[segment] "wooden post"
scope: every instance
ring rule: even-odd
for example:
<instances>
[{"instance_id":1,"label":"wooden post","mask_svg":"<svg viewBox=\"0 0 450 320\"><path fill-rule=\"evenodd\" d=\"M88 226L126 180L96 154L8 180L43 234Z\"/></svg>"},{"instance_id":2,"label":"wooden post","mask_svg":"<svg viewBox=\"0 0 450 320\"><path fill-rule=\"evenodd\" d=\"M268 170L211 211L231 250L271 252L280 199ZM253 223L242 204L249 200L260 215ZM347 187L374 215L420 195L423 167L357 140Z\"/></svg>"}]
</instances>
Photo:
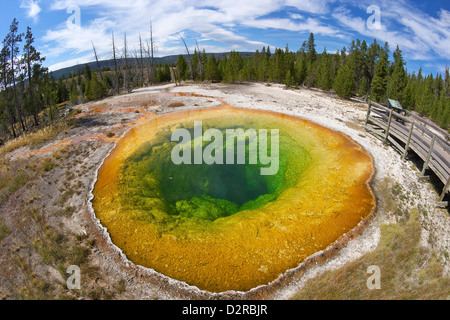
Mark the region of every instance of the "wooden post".
<instances>
[{"instance_id":1,"label":"wooden post","mask_svg":"<svg viewBox=\"0 0 450 320\"><path fill-rule=\"evenodd\" d=\"M371 103L373 102L369 101L368 108L368 112L366 118L364 127L367 127L371 111Z\"/></svg>"},{"instance_id":2,"label":"wooden post","mask_svg":"<svg viewBox=\"0 0 450 320\"><path fill-rule=\"evenodd\" d=\"M412 123L408 138L405 148L405 151L403 155L402 160L405 160L408 153L412 136L415 125L415 122L412 122Z\"/></svg>"},{"instance_id":3,"label":"wooden post","mask_svg":"<svg viewBox=\"0 0 450 320\"><path fill-rule=\"evenodd\" d=\"M384 140L384 142L385 144L388 140L390 129L392 121L393 115L393 111L391 108L389 115L388 126L387 124L386 134Z\"/></svg>"},{"instance_id":4,"label":"wooden post","mask_svg":"<svg viewBox=\"0 0 450 320\"><path fill-rule=\"evenodd\" d=\"M449 178L446 185L445 186L439 200L439 203L442 202L448 189L450 186L450 178Z\"/></svg>"},{"instance_id":5,"label":"wooden post","mask_svg":"<svg viewBox=\"0 0 450 320\"><path fill-rule=\"evenodd\" d=\"M425 172L428 167L431 157L434 147L434 145L436 141L436 137L434 134L433 138L427 158L424 164L424 166L421 175L423 177L425 176Z\"/></svg>"}]
</instances>

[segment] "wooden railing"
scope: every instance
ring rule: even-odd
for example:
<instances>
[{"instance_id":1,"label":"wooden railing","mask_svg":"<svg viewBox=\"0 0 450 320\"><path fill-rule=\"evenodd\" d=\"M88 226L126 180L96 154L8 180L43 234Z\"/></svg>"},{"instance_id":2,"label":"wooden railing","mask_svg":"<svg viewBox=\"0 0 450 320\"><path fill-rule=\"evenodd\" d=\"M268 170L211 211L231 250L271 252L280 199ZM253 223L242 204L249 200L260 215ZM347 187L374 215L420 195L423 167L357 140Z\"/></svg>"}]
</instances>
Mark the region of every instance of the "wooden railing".
<instances>
[{"instance_id":1,"label":"wooden railing","mask_svg":"<svg viewBox=\"0 0 450 320\"><path fill-rule=\"evenodd\" d=\"M445 195L450 187L450 146L448 142L450 139L450 135L442 129L420 117L406 110L405 114L401 114L386 106L375 102L369 101L369 106L364 128L379 137L386 143L390 143L401 154L404 161L410 152L414 152L424 161L424 165L421 174L420 180L430 179L426 174L427 169L432 170L445 186L440 196L438 203L438 207L447 207L449 203L443 202Z\"/></svg>"}]
</instances>

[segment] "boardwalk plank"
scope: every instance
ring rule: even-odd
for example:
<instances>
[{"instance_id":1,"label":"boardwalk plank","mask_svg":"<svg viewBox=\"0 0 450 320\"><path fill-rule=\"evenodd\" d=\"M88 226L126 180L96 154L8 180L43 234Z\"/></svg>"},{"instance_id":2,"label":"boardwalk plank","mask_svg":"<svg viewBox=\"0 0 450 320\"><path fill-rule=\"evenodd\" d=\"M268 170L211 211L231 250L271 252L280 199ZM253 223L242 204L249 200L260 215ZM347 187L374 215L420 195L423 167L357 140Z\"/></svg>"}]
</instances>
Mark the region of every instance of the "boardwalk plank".
<instances>
[{"instance_id":1,"label":"boardwalk plank","mask_svg":"<svg viewBox=\"0 0 450 320\"><path fill-rule=\"evenodd\" d=\"M380 104L370 101L370 105L366 119L365 129L384 140L388 141L405 157L408 149L416 154L425 162L424 164L429 169L433 171L446 187L443 189L443 195L448 191L450 175L450 146L446 139L448 139L449 135L441 132L438 128L425 120L411 113L406 113L410 116L413 116L414 120L410 119L395 112L391 112L388 108ZM437 134L426 128L427 125L440 134L446 134L443 139ZM411 124L414 123L414 128L411 132ZM430 149L433 142L433 148L430 155ZM443 196L441 196L440 204L445 203L442 202ZM389 115L392 115L391 122ZM402 142L406 147L401 146ZM416 123L417 119L420 123Z\"/></svg>"}]
</instances>

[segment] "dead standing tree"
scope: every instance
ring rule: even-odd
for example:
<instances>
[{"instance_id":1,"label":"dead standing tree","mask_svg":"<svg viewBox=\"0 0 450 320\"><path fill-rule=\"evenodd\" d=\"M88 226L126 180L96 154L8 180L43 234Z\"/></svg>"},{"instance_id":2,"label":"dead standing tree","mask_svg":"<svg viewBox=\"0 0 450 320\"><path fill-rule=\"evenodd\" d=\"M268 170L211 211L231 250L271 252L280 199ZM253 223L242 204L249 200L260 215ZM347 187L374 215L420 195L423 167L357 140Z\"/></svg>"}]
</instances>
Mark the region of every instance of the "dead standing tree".
<instances>
[{"instance_id":1,"label":"dead standing tree","mask_svg":"<svg viewBox=\"0 0 450 320\"><path fill-rule=\"evenodd\" d=\"M117 60L116 55L116 49L115 44L114 31L112 34L112 46L114 65L115 81L116 93L119 94L120 92L119 76Z\"/></svg>"},{"instance_id":2,"label":"dead standing tree","mask_svg":"<svg viewBox=\"0 0 450 320\"><path fill-rule=\"evenodd\" d=\"M152 23L150 20L150 43L147 39L147 48L146 52L147 56L147 74L149 83L154 84L155 84L156 73L155 69L154 60L154 56L155 46L153 38L153 30Z\"/></svg>"},{"instance_id":3,"label":"dead standing tree","mask_svg":"<svg viewBox=\"0 0 450 320\"><path fill-rule=\"evenodd\" d=\"M123 73L124 81L124 86L128 93L132 91L132 86L130 76L128 61L128 51L127 36L125 32L124 37L124 75Z\"/></svg>"},{"instance_id":4,"label":"dead standing tree","mask_svg":"<svg viewBox=\"0 0 450 320\"><path fill-rule=\"evenodd\" d=\"M202 60L202 56L198 43L197 39L195 39L198 55L199 59L198 60L198 65L200 77L200 80L203 81L204 77L204 71L203 67L204 63Z\"/></svg>"},{"instance_id":5,"label":"dead standing tree","mask_svg":"<svg viewBox=\"0 0 450 320\"><path fill-rule=\"evenodd\" d=\"M141 60L139 56L139 53L137 49L134 49L133 53L132 51L132 56L135 63L134 64L134 68L133 66L131 67L132 73L133 83L132 87L143 87L144 85L144 80L143 65L141 65Z\"/></svg>"},{"instance_id":6,"label":"dead standing tree","mask_svg":"<svg viewBox=\"0 0 450 320\"><path fill-rule=\"evenodd\" d=\"M101 75L100 76L101 81L103 81L103 73L101 68L100 67L100 62L98 60L97 49L96 51L95 46L93 42L91 42L92 44L92 50L94 50L95 61L97 65L97 75Z\"/></svg>"},{"instance_id":7,"label":"dead standing tree","mask_svg":"<svg viewBox=\"0 0 450 320\"><path fill-rule=\"evenodd\" d=\"M97 68L97 74L101 75L100 76L101 81L103 81L103 76L102 71L100 67L99 61L97 53L95 46L93 42L91 42L92 44L94 54L96 62Z\"/></svg>"},{"instance_id":8,"label":"dead standing tree","mask_svg":"<svg viewBox=\"0 0 450 320\"><path fill-rule=\"evenodd\" d=\"M195 81L193 69L191 56L187 45L184 39L179 32L178 34L183 42L187 52L189 60L190 71L191 75L192 81Z\"/></svg>"},{"instance_id":9,"label":"dead standing tree","mask_svg":"<svg viewBox=\"0 0 450 320\"><path fill-rule=\"evenodd\" d=\"M141 86L144 86L145 82L144 75L144 63L143 52L144 50L141 35L139 32L139 41L140 49L139 47L140 53L140 61L139 65L141 81Z\"/></svg>"}]
</instances>

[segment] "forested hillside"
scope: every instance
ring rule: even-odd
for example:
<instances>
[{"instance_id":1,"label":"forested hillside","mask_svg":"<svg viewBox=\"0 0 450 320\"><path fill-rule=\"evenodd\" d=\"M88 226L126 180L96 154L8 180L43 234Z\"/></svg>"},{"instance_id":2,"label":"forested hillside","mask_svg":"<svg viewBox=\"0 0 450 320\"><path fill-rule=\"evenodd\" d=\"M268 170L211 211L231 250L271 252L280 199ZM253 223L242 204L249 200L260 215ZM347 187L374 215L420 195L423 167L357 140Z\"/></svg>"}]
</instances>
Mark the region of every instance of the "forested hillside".
<instances>
[{"instance_id":1,"label":"forested hillside","mask_svg":"<svg viewBox=\"0 0 450 320\"><path fill-rule=\"evenodd\" d=\"M273 52L268 48L264 48L252 57L243 58L236 52L232 52L230 57L217 61L211 56L205 64L206 74L206 80L214 80L228 82L261 81L283 83L289 86L302 86L320 88L324 90L335 90L338 95L343 98L349 98L355 95L366 96L375 101L385 103L387 97L400 101L405 108L416 111L423 116L430 118L444 128L448 130L450 117L450 77L448 65L444 75L439 74L423 76L421 69L418 74L408 74L405 65L406 64L399 46L392 53L388 43L381 45L375 40L370 46L364 41L357 40L352 42L348 49L344 48L338 53L330 54L325 50L321 53L316 52L316 47L313 33L308 40L303 43L300 50L296 52L290 51L287 46L285 50L277 49ZM188 72L188 68L183 66L182 70ZM184 78L190 78L186 73ZM197 74L196 79L201 80ZM391 62L390 56L394 57Z\"/></svg>"}]
</instances>

